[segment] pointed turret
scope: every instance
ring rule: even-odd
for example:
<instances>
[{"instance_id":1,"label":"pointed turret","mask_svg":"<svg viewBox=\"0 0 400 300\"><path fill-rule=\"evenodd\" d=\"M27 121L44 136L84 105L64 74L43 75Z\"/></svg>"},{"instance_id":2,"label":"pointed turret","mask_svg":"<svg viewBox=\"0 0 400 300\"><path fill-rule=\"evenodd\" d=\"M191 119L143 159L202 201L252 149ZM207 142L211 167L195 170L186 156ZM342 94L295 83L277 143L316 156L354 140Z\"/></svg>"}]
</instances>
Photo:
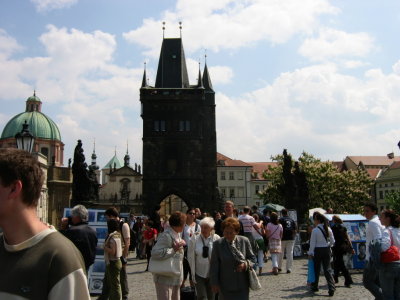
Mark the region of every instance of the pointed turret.
<instances>
[{"instance_id":1,"label":"pointed turret","mask_svg":"<svg viewBox=\"0 0 400 300\"><path fill-rule=\"evenodd\" d=\"M141 88L143 88L147 87L147 82L146 67L146 61L144 64L144 70L142 82Z\"/></svg>"},{"instance_id":2,"label":"pointed turret","mask_svg":"<svg viewBox=\"0 0 400 300\"><path fill-rule=\"evenodd\" d=\"M99 168L99 166L98 166L96 161L97 157L96 153L95 152L95 143L94 141L94 146L92 155L91 156L91 164L89 168L93 170L98 170Z\"/></svg>"},{"instance_id":3,"label":"pointed turret","mask_svg":"<svg viewBox=\"0 0 400 300\"><path fill-rule=\"evenodd\" d=\"M127 148L126 155L124 157L124 166L129 166L130 164L130 157L128 153L128 141L127 143Z\"/></svg>"},{"instance_id":4,"label":"pointed turret","mask_svg":"<svg viewBox=\"0 0 400 300\"><path fill-rule=\"evenodd\" d=\"M206 62L205 65L203 75L203 84L204 88L208 91L213 91L213 89L211 81L208 70Z\"/></svg>"},{"instance_id":5,"label":"pointed turret","mask_svg":"<svg viewBox=\"0 0 400 300\"><path fill-rule=\"evenodd\" d=\"M155 87L158 88L189 88L189 82L184 51L182 42L182 38L168 38L163 40L160 56L157 73Z\"/></svg>"},{"instance_id":6,"label":"pointed turret","mask_svg":"<svg viewBox=\"0 0 400 300\"><path fill-rule=\"evenodd\" d=\"M200 88L204 88L203 85L201 73L200 66L200 61L199 63L199 67L198 80L197 87Z\"/></svg>"}]
</instances>

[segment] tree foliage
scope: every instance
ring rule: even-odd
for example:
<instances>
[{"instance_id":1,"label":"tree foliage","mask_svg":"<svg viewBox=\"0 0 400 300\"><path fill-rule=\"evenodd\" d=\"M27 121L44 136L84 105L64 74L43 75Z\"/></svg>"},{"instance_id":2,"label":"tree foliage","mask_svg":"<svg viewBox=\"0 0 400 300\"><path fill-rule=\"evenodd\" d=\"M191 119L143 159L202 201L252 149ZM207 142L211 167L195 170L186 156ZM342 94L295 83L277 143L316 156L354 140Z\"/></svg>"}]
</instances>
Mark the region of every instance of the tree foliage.
<instances>
[{"instance_id":1,"label":"tree foliage","mask_svg":"<svg viewBox=\"0 0 400 300\"><path fill-rule=\"evenodd\" d=\"M392 209L397 213L400 214L400 191L394 191L387 193L385 197L385 201L389 206Z\"/></svg>"},{"instance_id":2,"label":"tree foliage","mask_svg":"<svg viewBox=\"0 0 400 300\"><path fill-rule=\"evenodd\" d=\"M303 172L305 176L308 195L308 200L306 204L308 208L321 207L326 209L333 208L336 213L359 213L363 203L370 201L370 190L372 186L372 181L365 170L359 169L355 170L341 171L330 161L325 162L304 151L298 160L298 168L297 172ZM265 202L271 202L285 205L287 202L285 198L285 183L283 170L284 164L284 155L278 155L271 158L279 164L271 167L264 173L264 178L269 181L268 187L261 195ZM295 174L295 163L292 167L292 173Z\"/></svg>"}]
</instances>

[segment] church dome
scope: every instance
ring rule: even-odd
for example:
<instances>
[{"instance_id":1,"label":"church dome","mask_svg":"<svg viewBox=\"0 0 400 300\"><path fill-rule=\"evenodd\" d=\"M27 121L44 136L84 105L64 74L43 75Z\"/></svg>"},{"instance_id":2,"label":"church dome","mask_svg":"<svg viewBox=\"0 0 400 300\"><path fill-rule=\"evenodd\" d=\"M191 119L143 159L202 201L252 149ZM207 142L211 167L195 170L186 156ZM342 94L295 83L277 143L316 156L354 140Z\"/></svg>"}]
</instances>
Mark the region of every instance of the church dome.
<instances>
[{"instance_id":1,"label":"church dome","mask_svg":"<svg viewBox=\"0 0 400 300\"><path fill-rule=\"evenodd\" d=\"M35 94L26 100L26 111L15 116L6 124L1 135L1 139L12 138L19 132L22 130L22 126L26 121L29 126L29 130L34 136L36 138L61 141L61 137L60 132L56 124L47 116L41 112L41 101Z\"/></svg>"}]
</instances>

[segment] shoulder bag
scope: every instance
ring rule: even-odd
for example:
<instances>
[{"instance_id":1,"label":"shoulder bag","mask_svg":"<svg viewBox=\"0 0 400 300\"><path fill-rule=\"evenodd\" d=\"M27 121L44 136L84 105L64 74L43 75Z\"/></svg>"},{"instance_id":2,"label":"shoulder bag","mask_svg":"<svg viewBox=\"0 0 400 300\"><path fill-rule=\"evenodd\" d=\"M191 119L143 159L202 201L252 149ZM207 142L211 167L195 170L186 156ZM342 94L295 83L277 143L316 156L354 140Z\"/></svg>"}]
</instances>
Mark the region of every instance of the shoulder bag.
<instances>
[{"instance_id":1,"label":"shoulder bag","mask_svg":"<svg viewBox=\"0 0 400 300\"><path fill-rule=\"evenodd\" d=\"M166 276L171 277L180 276L181 270L181 265L180 256L175 254L174 255L168 258L162 259L157 259L153 258L153 256L150 258L148 271L154 274ZM173 238L172 236L168 234L171 238L173 244ZM171 245L172 249L173 245Z\"/></svg>"},{"instance_id":2,"label":"shoulder bag","mask_svg":"<svg viewBox=\"0 0 400 300\"><path fill-rule=\"evenodd\" d=\"M258 277L255 271L250 265L249 261L245 258L244 254L234 245L232 244L233 245L228 244L228 248L229 248L233 256L238 263L245 262L247 266L247 269L249 281L249 285L250 289L254 290L258 290L261 289L261 285L259 281Z\"/></svg>"},{"instance_id":3,"label":"shoulder bag","mask_svg":"<svg viewBox=\"0 0 400 300\"><path fill-rule=\"evenodd\" d=\"M400 256L398 247L397 247L393 244L393 240L391 230L389 229L388 228L391 242L391 246L385 251L381 253L381 262L384 263L388 263L400 260Z\"/></svg>"}]
</instances>

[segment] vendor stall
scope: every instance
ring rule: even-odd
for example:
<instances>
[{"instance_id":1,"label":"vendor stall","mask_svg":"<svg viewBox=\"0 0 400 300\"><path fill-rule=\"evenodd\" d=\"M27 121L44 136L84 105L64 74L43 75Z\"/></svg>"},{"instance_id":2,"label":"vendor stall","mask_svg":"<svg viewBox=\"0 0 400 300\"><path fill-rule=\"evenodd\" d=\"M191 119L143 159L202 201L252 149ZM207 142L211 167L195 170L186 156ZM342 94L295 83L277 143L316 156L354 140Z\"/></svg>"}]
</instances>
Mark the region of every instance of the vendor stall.
<instances>
[{"instance_id":1,"label":"vendor stall","mask_svg":"<svg viewBox=\"0 0 400 300\"><path fill-rule=\"evenodd\" d=\"M346 265L350 269L363 269L366 262L366 232L368 221L364 216L357 214L323 214L331 223L333 215L337 215L343 221L343 225L345 226L355 252L354 256L346 255L345 260Z\"/></svg>"}]
</instances>

